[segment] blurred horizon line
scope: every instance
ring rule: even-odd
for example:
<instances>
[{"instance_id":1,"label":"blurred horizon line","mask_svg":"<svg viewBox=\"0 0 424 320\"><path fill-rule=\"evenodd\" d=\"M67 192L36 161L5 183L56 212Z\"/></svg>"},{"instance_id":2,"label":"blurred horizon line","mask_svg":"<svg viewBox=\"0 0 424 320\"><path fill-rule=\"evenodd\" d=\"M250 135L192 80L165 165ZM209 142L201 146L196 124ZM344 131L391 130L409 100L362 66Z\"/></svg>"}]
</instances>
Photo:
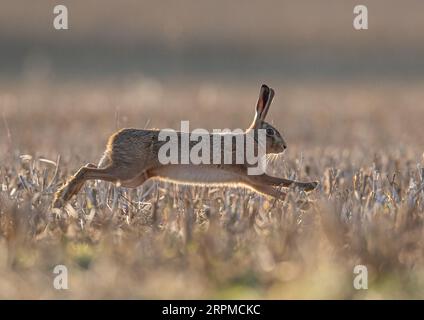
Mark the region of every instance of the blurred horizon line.
<instances>
[{"instance_id":1,"label":"blurred horizon line","mask_svg":"<svg viewBox=\"0 0 424 320\"><path fill-rule=\"evenodd\" d=\"M0 50L1 77L18 78L27 71L46 67L59 78L98 77L136 73L140 73L156 77L176 76L180 75L189 76L225 77L230 78L266 75L277 79L328 78L343 79L364 77L374 79L387 78L406 80L415 80L424 76L424 62L420 57L424 56L424 48L415 50L398 48L390 50L373 48L347 52L332 48L310 48L300 51L292 47L258 51L248 50L240 46L228 47L201 45L193 45L177 50L155 43L146 43L124 49L105 45L93 44L84 46L43 44L35 45L12 45L6 50Z\"/></svg>"}]
</instances>

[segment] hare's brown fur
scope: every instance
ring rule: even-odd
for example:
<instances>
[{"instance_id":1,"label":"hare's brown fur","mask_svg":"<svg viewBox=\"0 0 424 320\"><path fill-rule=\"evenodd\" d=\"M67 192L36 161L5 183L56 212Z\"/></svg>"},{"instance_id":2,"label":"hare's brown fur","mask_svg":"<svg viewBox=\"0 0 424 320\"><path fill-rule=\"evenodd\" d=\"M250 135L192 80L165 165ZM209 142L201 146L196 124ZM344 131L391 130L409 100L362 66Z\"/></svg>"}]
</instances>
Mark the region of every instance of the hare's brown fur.
<instances>
[{"instance_id":1,"label":"hare's brown fur","mask_svg":"<svg viewBox=\"0 0 424 320\"><path fill-rule=\"evenodd\" d=\"M165 141L159 141L159 130L122 129L111 136L108 141L106 149L98 167L93 164L88 164L80 168L56 193L53 207L60 207L74 195L78 193L85 181L94 179L108 181L119 184L124 187L134 188L144 183L149 178L159 178L188 183L202 183L207 184L220 183L241 183L247 185L261 193L281 199L285 198L285 193L276 188L282 186L286 187L293 185L308 191L313 189L317 186L317 182L303 183L270 176L266 174L256 175L248 175L248 164L202 164L198 165L190 164L176 164L164 165L160 163L158 155L160 148L164 145ZM268 129L273 131L272 137L267 137L267 153L278 153L284 151L286 143L276 129L264 121L274 94L273 90L263 84L256 109L256 115L252 125L246 130ZM233 146L232 152L236 153L236 148ZM196 143L190 142L190 148ZM177 135L181 138L181 131Z\"/></svg>"}]
</instances>

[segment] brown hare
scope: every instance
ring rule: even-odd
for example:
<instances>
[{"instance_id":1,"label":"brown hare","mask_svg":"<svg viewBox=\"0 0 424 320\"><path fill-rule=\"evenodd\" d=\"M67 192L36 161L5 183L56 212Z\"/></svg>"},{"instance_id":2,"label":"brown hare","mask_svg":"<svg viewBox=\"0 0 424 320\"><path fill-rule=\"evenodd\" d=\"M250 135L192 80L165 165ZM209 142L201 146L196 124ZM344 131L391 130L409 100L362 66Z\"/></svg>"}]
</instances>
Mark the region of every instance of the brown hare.
<instances>
[{"instance_id":1,"label":"brown hare","mask_svg":"<svg viewBox=\"0 0 424 320\"><path fill-rule=\"evenodd\" d=\"M166 142L159 139L160 130L122 129L114 134L109 138L105 152L98 166L92 164L88 164L80 168L57 192L52 206L59 207L76 195L87 180L103 180L118 183L123 187L134 188L144 183L149 178L159 178L177 182L208 184L217 184L240 183L252 188L260 193L281 199L285 199L285 193L277 187L284 187L295 186L303 190L308 191L316 189L318 182L300 182L271 176L264 173L256 175L248 175L248 169L250 165L246 163L230 164L162 164L159 160L159 150ZM262 85L256 108L256 113L252 124L242 135L246 137L249 133L255 135L261 128L266 134L265 154L282 153L287 147L286 143L278 131L265 120L275 92L266 85ZM236 153L236 146L231 146L233 155ZM216 133L210 134L211 142ZM194 145L190 142L189 149ZM178 137L183 133L177 132ZM224 135L233 133L221 133ZM217 147L212 145L211 148Z\"/></svg>"}]
</instances>

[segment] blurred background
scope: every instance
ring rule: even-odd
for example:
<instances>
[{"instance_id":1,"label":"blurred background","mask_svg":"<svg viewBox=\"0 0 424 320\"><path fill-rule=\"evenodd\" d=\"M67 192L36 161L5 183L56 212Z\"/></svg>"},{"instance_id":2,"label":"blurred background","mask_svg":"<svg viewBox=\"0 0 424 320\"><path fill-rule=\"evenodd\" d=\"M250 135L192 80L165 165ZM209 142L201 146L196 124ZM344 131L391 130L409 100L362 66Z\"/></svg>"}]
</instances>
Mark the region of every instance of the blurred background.
<instances>
[{"instance_id":1,"label":"blurred background","mask_svg":"<svg viewBox=\"0 0 424 320\"><path fill-rule=\"evenodd\" d=\"M393 0L345 1L328 0L310 1L244 1L240 0L199 2L194 0L175 1L167 0L158 2L129 0L119 1L38 1L18 0L2 2L0 16L0 28L2 76L16 78L37 67L46 69L56 77L100 77L127 74L140 74L158 77L225 77L236 80L269 77L280 79L303 79L328 77L347 79L354 77L359 79L389 77L405 80L422 76L424 70L423 57L424 23L422 16L424 5L420 0L397 1ZM367 5L369 13L369 30L357 32L352 26L354 6L359 4ZM53 7L59 4L67 5L69 16L69 30L54 30L53 25Z\"/></svg>"},{"instance_id":2,"label":"blurred background","mask_svg":"<svg viewBox=\"0 0 424 320\"><path fill-rule=\"evenodd\" d=\"M0 139L0 145L11 144L26 152L40 151L52 155L73 148L78 153L101 151L108 135L117 128L127 126L179 127L179 120L192 120L192 126L209 128L226 127L235 128L247 126L251 119L260 84L265 83L275 88L277 94L269 119L285 134L290 147L361 146L388 147L387 141L397 144L421 144L420 130L422 115L422 80L424 73L424 35L423 2L419 0L397 1L393 0L343 1L330 0L308 1L220 1L199 2L194 0L174 1L49 1L2 1L0 13L0 105L3 116L2 137L7 131L12 140ZM359 3L368 7L369 29L358 31L353 28L353 7ZM54 5L63 4L68 8L69 30L53 29Z\"/></svg>"}]
</instances>

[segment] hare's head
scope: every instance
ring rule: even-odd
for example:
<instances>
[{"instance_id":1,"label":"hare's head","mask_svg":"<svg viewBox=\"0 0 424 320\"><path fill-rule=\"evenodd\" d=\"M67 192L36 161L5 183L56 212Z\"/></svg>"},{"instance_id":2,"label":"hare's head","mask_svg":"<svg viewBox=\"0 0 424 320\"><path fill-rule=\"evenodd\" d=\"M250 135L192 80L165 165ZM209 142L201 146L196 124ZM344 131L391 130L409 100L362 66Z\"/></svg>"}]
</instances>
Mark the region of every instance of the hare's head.
<instances>
[{"instance_id":1,"label":"hare's head","mask_svg":"<svg viewBox=\"0 0 424 320\"><path fill-rule=\"evenodd\" d=\"M266 136L266 153L281 153L287 148L287 144L277 129L270 124L265 121L265 118L269 110L272 100L274 96L274 90L263 83L261 87L259 98L256 107L256 112L255 117L252 124L248 130L257 130L261 129L265 130Z\"/></svg>"}]
</instances>

